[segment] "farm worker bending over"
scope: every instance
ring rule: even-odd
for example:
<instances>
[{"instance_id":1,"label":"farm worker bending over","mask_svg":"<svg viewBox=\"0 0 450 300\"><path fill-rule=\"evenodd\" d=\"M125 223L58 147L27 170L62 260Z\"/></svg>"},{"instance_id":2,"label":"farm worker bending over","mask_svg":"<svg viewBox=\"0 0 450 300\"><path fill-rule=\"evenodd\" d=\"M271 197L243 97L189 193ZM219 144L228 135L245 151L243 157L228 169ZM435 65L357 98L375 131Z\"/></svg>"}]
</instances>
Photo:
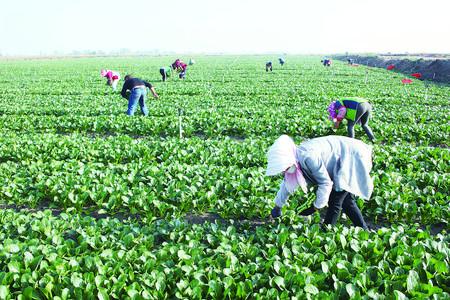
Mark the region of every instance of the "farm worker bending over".
<instances>
[{"instance_id":1,"label":"farm worker bending over","mask_svg":"<svg viewBox=\"0 0 450 300\"><path fill-rule=\"evenodd\" d=\"M373 183L369 173L372 166L372 152L371 147L358 140L340 136L328 136L316 138L306 141L297 146L289 136L281 135L268 150L268 163L266 175L271 176L283 174L284 178L275 199L275 205L270 214L275 218L281 216L281 208L285 205L289 195L299 187L306 193L308 184L317 185L316 199L312 206L302 211L300 215L309 215L317 210L328 206L324 222L326 224L335 224L342 210L347 215L354 225L368 229L360 210L356 204L354 197L358 196L368 200L373 192Z\"/></svg>"},{"instance_id":2,"label":"farm worker bending over","mask_svg":"<svg viewBox=\"0 0 450 300\"><path fill-rule=\"evenodd\" d=\"M331 59L325 58L325 59L320 62L322 62L324 66L330 67L332 63Z\"/></svg>"},{"instance_id":3,"label":"farm worker bending over","mask_svg":"<svg viewBox=\"0 0 450 300\"><path fill-rule=\"evenodd\" d=\"M279 59L278 59L281 66L283 66L285 62L285 60L284 59L280 57Z\"/></svg>"},{"instance_id":4,"label":"farm worker bending over","mask_svg":"<svg viewBox=\"0 0 450 300\"><path fill-rule=\"evenodd\" d=\"M117 87L118 82L120 79L120 75L118 72L109 70L103 70L105 69L101 70L101 76L107 78L107 85L112 86L112 88L115 92Z\"/></svg>"},{"instance_id":5,"label":"farm worker bending over","mask_svg":"<svg viewBox=\"0 0 450 300\"><path fill-rule=\"evenodd\" d=\"M272 71L272 62L270 61L266 63L266 72L270 71L268 70Z\"/></svg>"},{"instance_id":6,"label":"farm worker bending over","mask_svg":"<svg viewBox=\"0 0 450 300\"><path fill-rule=\"evenodd\" d=\"M134 78L130 75L126 75L124 84L122 89L121 94L123 98L127 98L126 92L129 90L131 92L129 97L127 115L133 116L136 109L138 101L142 112L146 117L148 114L148 110L146 106L145 101L147 93L147 87L149 88L155 98L159 98L153 86L149 83L145 81L138 78Z\"/></svg>"},{"instance_id":7,"label":"farm worker bending over","mask_svg":"<svg viewBox=\"0 0 450 300\"><path fill-rule=\"evenodd\" d=\"M170 77L172 70L172 68L170 67L161 67L160 70L159 70L162 77L162 81L164 82L166 81L168 77Z\"/></svg>"},{"instance_id":8,"label":"farm worker bending over","mask_svg":"<svg viewBox=\"0 0 450 300\"><path fill-rule=\"evenodd\" d=\"M187 67L187 64L182 61L179 59L177 59L172 65L172 69L177 70L178 73L179 71L179 78L181 79L185 79Z\"/></svg>"},{"instance_id":9,"label":"farm worker bending over","mask_svg":"<svg viewBox=\"0 0 450 300\"><path fill-rule=\"evenodd\" d=\"M371 104L366 99L357 97L349 97L334 101L328 106L329 117L334 123L334 127L338 128L343 119L347 119L347 126L348 136L354 139L354 125L359 122L371 141L374 141L375 139L371 129L368 125L369 120L372 108Z\"/></svg>"}]
</instances>

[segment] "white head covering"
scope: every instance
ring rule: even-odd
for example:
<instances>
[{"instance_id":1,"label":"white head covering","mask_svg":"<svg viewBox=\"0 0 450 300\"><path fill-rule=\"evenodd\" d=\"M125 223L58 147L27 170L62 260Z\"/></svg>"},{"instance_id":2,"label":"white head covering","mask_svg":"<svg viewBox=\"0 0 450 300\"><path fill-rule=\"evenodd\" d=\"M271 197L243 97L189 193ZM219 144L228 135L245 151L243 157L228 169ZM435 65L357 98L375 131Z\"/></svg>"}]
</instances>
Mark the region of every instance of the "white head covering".
<instances>
[{"instance_id":1,"label":"white head covering","mask_svg":"<svg viewBox=\"0 0 450 300\"><path fill-rule=\"evenodd\" d=\"M277 175L281 173L296 163L295 151L292 150L297 148L296 147L294 142L289 136L285 135L281 135L274 143L269 149L267 154L268 162L266 173L267 176L272 176Z\"/></svg>"},{"instance_id":2,"label":"white head covering","mask_svg":"<svg viewBox=\"0 0 450 300\"><path fill-rule=\"evenodd\" d=\"M299 164L297 163L296 156L296 152L297 148L293 140L288 135L281 135L269 149L267 154L268 158L268 167L267 165L266 175L273 176L283 172L290 167L295 166L294 172L285 172L284 177L285 186L289 193L293 193L299 185L306 194L307 190L307 185Z\"/></svg>"}]
</instances>

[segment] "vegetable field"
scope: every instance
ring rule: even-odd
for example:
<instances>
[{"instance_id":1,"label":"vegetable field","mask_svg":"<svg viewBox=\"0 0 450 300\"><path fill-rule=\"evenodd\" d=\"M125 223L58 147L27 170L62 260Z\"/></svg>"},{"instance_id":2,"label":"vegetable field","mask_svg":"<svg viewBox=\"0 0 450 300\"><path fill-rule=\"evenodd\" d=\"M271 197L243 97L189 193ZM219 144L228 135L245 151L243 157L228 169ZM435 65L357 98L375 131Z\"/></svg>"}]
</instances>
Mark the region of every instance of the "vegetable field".
<instances>
[{"instance_id":1,"label":"vegetable field","mask_svg":"<svg viewBox=\"0 0 450 300\"><path fill-rule=\"evenodd\" d=\"M91 58L43 60L0 60L0 299L199 299L203 298L230 299L450 299L449 193L450 187L450 86L423 83L415 79L408 87L400 84L404 75L376 68L352 67L340 62L327 69L320 64L320 57L288 57L284 67L274 64L274 72L265 72L265 62L274 57L256 56L195 56L196 65L189 66L186 81L173 77L163 84L158 69L170 63L173 57ZM292 136L297 143L309 138L333 134L346 135L345 125L334 133L327 111L329 101L344 96L356 96L368 98L374 108L371 126L377 139L374 145L373 170L375 189L370 201L357 201L371 228L368 232L354 226L343 216L336 227L321 228L319 213L305 219L298 214L302 202L315 197L313 189L306 195L299 191L291 197L280 221L268 219L281 178L264 177L267 148L283 133ZM127 101L111 90L99 74L101 68L109 68L147 80L155 86L161 99L148 98L149 116L125 116ZM360 126L356 126L356 137L366 142L367 138ZM180 139L180 116L183 135Z\"/></svg>"}]
</instances>

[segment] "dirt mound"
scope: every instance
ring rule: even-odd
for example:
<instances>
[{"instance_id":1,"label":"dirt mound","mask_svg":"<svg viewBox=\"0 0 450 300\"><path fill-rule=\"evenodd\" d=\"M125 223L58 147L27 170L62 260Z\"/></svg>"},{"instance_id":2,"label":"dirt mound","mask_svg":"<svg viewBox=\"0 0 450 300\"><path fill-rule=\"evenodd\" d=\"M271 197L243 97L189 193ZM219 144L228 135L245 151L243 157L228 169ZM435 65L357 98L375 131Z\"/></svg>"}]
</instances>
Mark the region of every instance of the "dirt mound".
<instances>
[{"instance_id":1,"label":"dirt mound","mask_svg":"<svg viewBox=\"0 0 450 300\"><path fill-rule=\"evenodd\" d=\"M445 83L450 83L450 59L419 59L415 60L405 59L390 59L373 56L362 56L354 55L352 56L335 56L336 59L347 61L348 59L352 59L353 63L371 66L372 67L376 67L385 68L390 65L395 65L395 70L408 75L418 72L422 74L422 79Z\"/></svg>"}]
</instances>

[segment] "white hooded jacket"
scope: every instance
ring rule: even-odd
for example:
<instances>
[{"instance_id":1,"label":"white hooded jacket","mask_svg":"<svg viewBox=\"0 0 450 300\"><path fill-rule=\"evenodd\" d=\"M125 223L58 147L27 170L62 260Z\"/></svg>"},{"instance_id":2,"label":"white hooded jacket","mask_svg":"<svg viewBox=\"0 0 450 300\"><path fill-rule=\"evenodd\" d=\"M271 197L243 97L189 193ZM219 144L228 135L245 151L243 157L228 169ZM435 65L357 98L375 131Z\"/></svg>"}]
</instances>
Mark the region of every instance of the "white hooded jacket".
<instances>
[{"instance_id":1,"label":"white hooded jacket","mask_svg":"<svg viewBox=\"0 0 450 300\"><path fill-rule=\"evenodd\" d=\"M326 136L312 139L304 142L297 147L296 155L296 159L302 170L304 176L308 184L318 185L314 206L319 209L327 205L332 188L336 191L347 191L366 200L370 199L373 189L373 181L369 174L372 167L372 150L370 146L356 139L340 136ZM275 200L276 205L280 207L286 204L289 194L283 179Z\"/></svg>"}]
</instances>

